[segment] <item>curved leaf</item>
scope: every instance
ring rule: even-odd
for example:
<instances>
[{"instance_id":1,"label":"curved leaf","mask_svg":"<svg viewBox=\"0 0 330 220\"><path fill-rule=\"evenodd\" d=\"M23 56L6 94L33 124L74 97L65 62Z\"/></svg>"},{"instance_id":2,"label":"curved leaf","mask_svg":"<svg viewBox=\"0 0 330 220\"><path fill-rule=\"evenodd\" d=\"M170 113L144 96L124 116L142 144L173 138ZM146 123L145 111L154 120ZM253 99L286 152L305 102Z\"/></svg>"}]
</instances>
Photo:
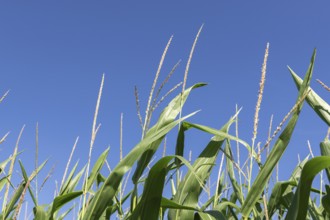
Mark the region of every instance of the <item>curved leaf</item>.
<instances>
[{"instance_id":1,"label":"curved leaf","mask_svg":"<svg viewBox=\"0 0 330 220\"><path fill-rule=\"evenodd\" d=\"M58 211L62 206L76 198L81 195L82 195L83 192L82 191L78 191L76 192L71 192L63 195L57 196L54 200L50 211L48 215L50 220L54 219L54 213Z\"/></svg>"},{"instance_id":2,"label":"curved leaf","mask_svg":"<svg viewBox=\"0 0 330 220\"><path fill-rule=\"evenodd\" d=\"M314 179L315 176L322 170L328 167L330 167L330 157L328 156L320 156L314 158L307 162L303 168L301 175L301 178L299 182L298 187L295 193L293 201L290 207L286 216L286 220L301 219L306 219L307 212L308 208L309 195L310 195L312 183Z\"/></svg>"},{"instance_id":3,"label":"curved leaf","mask_svg":"<svg viewBox=\"0 0 330 220\"><path fill-rule=\"evenodd\" d=\"M296 188L298 184L298 180L300 179L302 169L308 160L309 157L306 157L303 161L298 164L291 175L290 179L287 181L283 181L277 182L274 186L272 190L272 192L268 202L268 214L270 218L275 213L276 209L280 208L282 204L284 207L288 207L291 203L293 196L292 191Z\"/></svg>"},{"instance_id":4,"label":"curved leaf","mask_svg":"<svg viewBox=\"0 0 330 220\"><path fill-rule=\"evenodd\" d=\"M201 184L193 173L194 172L188 171L183 180L180 184L175 195L173 199L176 203L187 206L194 207L198 207L198 198L202 191L203 186L209 177L212 169L216 160L220 148L224 141L228 131L229 127L234 121L234 117L232 117L224 127L220 131L204 126L197 125L185 122L183 126L186 126L186 130L193 127L202 128L205 130L210 131L214 133L220 134L222 136L214 136L196 160L193 165L194 170L199 178L203 181ZM170 210L168 215L169 219L192 219L195 213L191 211L187 210L179 210L181 209L174 210Z\"/></svg>"},{"instance_id":5,"label":"curved leaf","mask_svg":"<svg viewBox=\"0 0 330 220\"><path fill-rule=\"evenodd\" d=\"M193 207L181 205L177 203L172 200L167 199L163 197L161 201L161 207L167 209L165 208L173 209L190 210L195 211L199 211L198 209Z\"/></svg>"},{"instance_id":6,"label":"curved leaf","mask_svg":"<svg viewBox=\"0 0 330 220\"><path fill-rule=\"evenodd\" d=\"M330 156L330 141L327 139L322 142L320 144L321 155L324 156ZM330 183L330 168L327 168L325 169L328 180Z\"/></svg>"},{"instance_id":7,"label":"curved leaf","mask_svg":"<svg viewBox=\"0 0 330 220\"><path fill-rule=\"evenodd\" d=\"M194 220L227 220L227 219L221 212L214 210L208 210L210 211L203 212L199 212L195 213L194 218Z\"/></svg>"},{"instance_id":8,"label":"curved leaf","mask_svg":"<svg viewBox=\"0 0 330 220\"><path fill-rule=\"evenodd\" d=\"M43 220L47 219L47 215L45 211L44 212L44 207L42 206L35 206L33 210L35 218L33 219L38 220Z\"/></svg>"},{"instance_id":9,"label":"curved leaf","mask_svg":"<svg viewBox=\"0 0 330 220\"><path fill-rule=\"evenodd\" d=\"M201 87L207 85L203 83L199 83L189 88L182 93L181 93L172 100L169 104L162 112L156 124L146 133L146 137L153 134L154 133L166 125L174 121L175 119L181 111L182 108L191 91L192 90L199 87ZM138 162L137 167L133 175L132 179L134 184L138 184L137 183L143 172L149 163L152 157L155 153L163 139L163 137L158 140L154 142L149 146L149 150L144 152Z\"/></svg>"},{"instance_id":10,"label":"curved leaf","mask_svg":"<svg viewBox=\"0 0 330 220\"><path fill-rule=\"evenodd\" d=\"M307 96L306 99L307 102L318 115L329 127L330 125L330 105L324 100L315 92L311 89L311 90ZM302 84L303 80L295 73L290 69L291 74L298 89L299 90Z\"/></svg>"},{"instance_id":11,"label":"curved leaf","mask_svg":"<svg viewBox=\"0 0 330 220\"><path fill-rule=\"evenodd\" d=\"M149 150L153 151L152 147L154 142L158 142L160 138L161 139L172 129L187 118L195 114L195 112L185 117L179 119L175 121L166 121L166 116L171 118L174 114L166 115L167 111L163 112L161 120L154 126L155 129L150 130L143 140L138 144L120 161L107 178L104 183L101 187L96 193L93 199L90 204L89 204L85 213L82 213L83 217L82 220L88 220L99 219L99 218L112 201L117 191L124 174L130 170L134 164L140 157L143 153ZM169 108L177 106L176 102L180 102L181 98L175 99L169 103ZM199 83L183 92L187 95L191 90L193 88L200 86ZM182 106L178 109L176 111L180 112ZM164 120L167 122L164 124Z\"/></svg>"}]
</instances>

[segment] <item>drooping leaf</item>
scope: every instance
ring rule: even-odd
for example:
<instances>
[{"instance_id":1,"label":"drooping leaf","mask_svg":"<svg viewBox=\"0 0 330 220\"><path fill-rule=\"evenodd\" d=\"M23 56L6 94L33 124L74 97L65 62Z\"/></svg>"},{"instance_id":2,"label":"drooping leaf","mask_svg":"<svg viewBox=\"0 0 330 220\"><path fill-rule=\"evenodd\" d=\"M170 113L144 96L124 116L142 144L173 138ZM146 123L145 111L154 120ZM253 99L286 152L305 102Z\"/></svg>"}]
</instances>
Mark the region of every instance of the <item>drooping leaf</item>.
<instances>
[{"instance_id":1,"label":"drooping leaf","mask_svg":"<svg viewBox=\"0 0 330 220\"><path fill-rule=\"evenodd\" d=\"M235 209L239 211L240 209L236 204L230 201L222 200L224 201L222 201L218 204L215 207L215 209L220 211L225 210L226 210L227 207L230 207ZM236 197L236 194L232 194L235 195Z\"/></svg>"},{"instance_id":2,"label":"drooping leaf","mask_svg":"<svg viewBox=\"0 0 330 220\"><path fill-rule=\"evenodd\" d=\"M181 205L172 200L167 199L163 197L161 201L161 207L167 209L177 209L186 210L199 211L199 209L192 207Z\"/></svg>"},{"instance_id":3,"label":"drooping leaf","mask_svg":"<svg viewBox=\"0 0 330 220\"><path fill-rule=\"evenodd\" d=\"M188 123L190 122L185 122L183 123L186 128L186 130L192 128L193 128L209 133L222 138L223 139L227 139L239 142L241 144L250 152L251 152L251 147L248 143L243 140L229 134L220 130L215 129L210 127L198 124ZM256 158L257 156L255 152L252 156Z\"/></svg>"},{"instance_id":4,"label":"drooping leaf","mask_svg":"<svg viewBox=\"0 0 330 220\"><path fill-rule=\"evenodd\" d=\"M63 206L69 202L73 200L81 195L82 195L83 191L79 191L75 192L70 192L63 195L62 195L55 197L51 206L50 212L48 214L48 218L49 220L53 220L54 218L54 213L56 212Z\"/></svg>"},{"instance_id":5,"label":"drooping leaf","mask_svg":"<svg viewBox=\"0 0 330 220\"><path fill-rule=\"evenodd\" d=\"M286 216L286 220L297 219L306 219L307 212L308 208L309 197L311 190L313 180L316 175L322 170L330 166L330 156L319 156L312 159L305 164L302 171L300 180L292 202L290 207Z\"/></svg>"},{"instance_id":6,"label":"drooping leaf","mask_svg":"<svg viewBox=\"0 0 330 220\"><path fill-rule=\"evenodd\" d=\"M8 176L6 176L0 179L0 193L7 182L8 180Z\"/></svg>"}]
</instances>

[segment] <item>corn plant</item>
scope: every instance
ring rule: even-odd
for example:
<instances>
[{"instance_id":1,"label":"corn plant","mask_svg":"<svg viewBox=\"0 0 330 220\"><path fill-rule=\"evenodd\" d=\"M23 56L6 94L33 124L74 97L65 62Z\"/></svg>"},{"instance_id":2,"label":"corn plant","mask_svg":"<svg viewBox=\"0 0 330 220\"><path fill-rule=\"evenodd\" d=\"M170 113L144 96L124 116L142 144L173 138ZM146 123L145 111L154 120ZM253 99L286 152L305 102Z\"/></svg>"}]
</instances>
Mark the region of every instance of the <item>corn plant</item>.
<instances>
[{"instance_id":1,"label":"corn plant","mask_svg":"<svg viewBox=\"0 0 330 220\"><path fill-rule=\"evenodd\" d=\"M104 80L103 76L97 101L92 130L89 158L83 168L79 169L77 161L69 171L71 158L78 140L75 143L60 185L52 201L48 204L39 204L38 191L34 191L31 185L38 174L45 166L47 161L40 164L36 161L35 170L29 175L20 159L18 162L22 179L16 188L11 178L17 157L22 153L18 150L19 137L12 156L0 163L0 190L2 197L2 205L0 219L17 219L28 196L33 204L32 214L34 219L64 219L71 215L75 219L87 220L100 219L168 219L173 220L198 219L330 219L330 187L327 183L319 189L314 188L312 184L315 177L320 171L324 170L330 182L330 141L327 136L320 144L321 155L299 162L288 180L269 184L277 166L288 147L305 101L326 124L330 126L330 106L310 88L316 54L315 49L303 80L290 67L289 69L297 88L297 98L288 114L262 147L255 142L257 135L259 110L262 100L269 46L267 45L262 70L259 93L256 108L252 142L243 140L238 136L237 127L240 110L236 111L219 130L202 124L191 123L188 119L198 112L182 116L182 109L192 91L207 84L201 83L186 88L189 67L201 28L195 39L187 64L183 82L178 84L159 100L159 93L175 70L178 64L175 65L154 96L154 92L166 54L172 39L168 43L162 56L149 97L144 120L141 115L137 87L135 91L139 121L142 129L142 138L126 156L121 154L119 163L111 170L107 169L110 148L105 149L94 163L91 162L91 154L98 129L97 118ZM187 148L185 143L190 129L211 135L210 141L204 147L195 160L191 161L183 156ZM162 157L154 161L155 155L159 153L168 133L178 126L176 142L170 146L175 146L175 154ZM162 111L154 125L150 126L153 112L169 93L182 85L182 91L174 97ZM246 163L242 164L234 154L234 143L239 148L243 147L247 153ZM310 198L311 191L320 196L320 204ZM210 177L219 174L214 187L210 186ZM236 134L231 134L231 128L236 124ZM7 133L0 141L1 144L7 137ZM201 198L206 194L208 195L207 200ZM262 152L267 148L267 154ZM261 155L266 157L261 161Z\"/></svg>"}]
</instances>

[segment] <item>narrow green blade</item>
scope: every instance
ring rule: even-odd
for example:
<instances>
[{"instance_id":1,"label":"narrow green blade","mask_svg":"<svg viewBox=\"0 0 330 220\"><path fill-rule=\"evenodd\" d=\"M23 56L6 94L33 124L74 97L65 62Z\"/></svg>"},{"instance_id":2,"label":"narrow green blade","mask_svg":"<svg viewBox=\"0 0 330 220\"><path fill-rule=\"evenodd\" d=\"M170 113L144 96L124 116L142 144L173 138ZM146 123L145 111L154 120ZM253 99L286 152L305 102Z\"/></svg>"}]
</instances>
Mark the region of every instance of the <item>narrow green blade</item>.
<instances>
[{"instance_id":1,"label":"narrow green blade","mask_svg":"<svg viewBox=\"0 0 330 220\"><path fill-rule=\"evenodd\" d=\"M208 210L210 211L203 212L199 212L195 213L194 218L194 220L227 220L227 218L220 212L216 210Z\"/></svg>"},{"instance_id":2,"label":"narrow green blade","mask_svg":"<svg viewBox=\"0 0 330 220\"><path fill-rule=\"evenodd\" d=\"M158 219L160 210L163 190L164 186L165 178L167 171L168 164L175 156L168 156L160 159L151 169L146 180L142 196L137 206L132 215L132 219Z\"/></svg>"},{"instance_id":3,"label":"narrow green blade","mask_svg":"<svg viewBox=\"0 0 330 220\"><path fill-rule=\"evenodd\" d=\"M86 191L90 190L93 184L96 180L99 173L104 164L109 152L110 148L107 148L99 157L95 163L88 177L86 182L84 183L83 190L87 190ZM87 185L87 186L85 185L86 183Z\"/></svg>"},{"instance_id":4,"label":"narrow green blade","mask_svg":"<svg viewBox=\"0 0 330 220\"><path fill-rule=\"evenodd\" d=\"M34 178L40 171L45 165L48 162L46 161L45 161L32 173L30 177L28 177L24 167L21 161L19 159L19 163L23 176L23 177L26 183L29 181L33 181L31 180L34 179ZM30 195L33 201L35 206L38 206L36 199L30 187L30 186L29 184L28 188Z\"/></svg>"},{"instance_id":5,"label":"narrow green blade","mask_svg":"<svg viewBox=\"0 0 330 220\"><path fill-rule=\"evenodd\" d=\"M161 207L167 209L167 208L172 209L191 210L194 211L199 211L198 209L193 207L181 205L172 200L170 200L166 198L163 197L161 201Z\"/></svg>"},{"instance_id":6,"label":"narrow green blade","mask_svg":"<svg viewBox=\"0 0 330 220\"><path fill-rule=\"evenodd\" d=\"M172 122L173 122L178 115L181 111L183 106L191 91L196 88L201 87L206 85L207 84L199 83L201 84L196 84L193 86L189 88L182 93L175 97L163 111L160 116L157 122L147 133L145 137L147 137L151 135L163 127ZM134 184L138 184L137 183L143 172L149 163L153 155L154 155L163 139L163 137L158 140L150 144L149 149L149 150L144 152L138 162L137 167L133 175L132 179Z\"/></svg>"},{"instance_id":7,"label":"narrow green blade","mask_svg":"<svg viewBox=\"0 0 330 220\"><path fill-rule=\"evenodd\" d=\"M5 218L6 219L13 210L15 210L16 207L15 206L16 204L19 200L25 188L27 181L27 180L32 181L35 177L38 172L43 168L47 161L45 161L28 177L26 176L22 176L27 179L25 180L19 185L11 199L7 204L4 212L3 215ZM23 166L20 161L21 168L23 168L22 173L24 173L23 170L25 171ZM33 197L33 194L32 195Z\"/></svg>"},{"instance_id":8,"label":"narrow green blade","mask_svg":"<svg viewBox=\"0 0 330 220\"><path fill-rule=\"evenodd\" d=\"M311 90L307 96L306 99L307 102L322 120L329 126L330 126L330 105L324 100L315 92L311 89ZM290 71L298 90L300 89L303 81L294 71L289 68Z\"/></svg>"},{"instance_id":9,"label":"narrow green blade","mask_svg":"<svg viewBox=\"0 0 330 220\"><path fill-rule=\"evenodd\" d=\"M314 65L316 50L314 50L309 67L307 71L303 82L301 87L299 91L299 95L296 102L298 105L287 125L283 131L280 135L266 160L264 165L261 169L255 180L252 185L242 206L242 214L245 218L249 217L251 211L255 206L263 191L271 175L273 170L276 166L286 149L289 143L295 127L299 117L299 115L303 105L303 101L300 102L300 100L307 91L310 83Z\"/></svg>"},{"instance_id":10,"label":"narrow green blade","mask_svg":"<svg viewBox=\"0 0 330 220\"><path fill-rule=\"evenodd\" d=\"M144 151L149 150L148 146L161 138L181 122L195 113L189 115L171 123L165 126L161 129L146 137L122 159L112 171L100 189L96 193L93 199L89 205L83 217L84 220L90 220L99 219L99 218L111 202L115 195L125 173L129 171L140 156Z\"/></svg>"},{"instance_id":11,"label":"narrow green blade","mask_svg":"<svg viewBox=\"0 0 330 220\"><path fill-rule=\"evenodd\" d=\"M181 124L177 138L175 151L175 155L182 156L183 156L184 151L184 147L185 131L187 130L186 126L183 125L185 124ZM180 164L180 159L179 161L176 157L175 159L175 163L178 168Z\"/></svg>"},{"instance_id":12,"label":"narrow green blade","mask_svg":"<svg viewBox=\"0 0 330 220\"><path fill-rule=\"evenodd\" d=\"M311 190L313 180L316 175L322 170L330 166L330 156L320 156L314 158L307 162L303 168L301 175L301 179L300 180L291 205L286 216L286 220L299 219L306 219L308 207L309 197Z\"/></svg>"},{"instance_id":13,"label":"narrow green blade","mask_svg":"<svg viewBox=\"0 0 330 220\"><path fill-rule=\"evenodd\" d=\"M221 146L224 142L225 138L221 136L214 136L193 164L193 168L198 177L202 182L202 186L193 173L193 172L188 171L183 180L180 184L174 197L172 200L179 204L192 207L197 207L199 198L205 183L209 177L212 169L213 168L219 151ZM188 210L170 209L168 215L170 220L185 219L190 219L194 218L194 212ZM227 134L230 125L234 122L234 118L231 118L225 126L220 130L221 134ZM184 130L195 127L202 127L196 125L184 122L183 125L187 127ZM209 130L213 131L213 129L203 126L203 130ZM220 131L214 129L216 134ZM179 140L182 142L184 140Z\"/></svg>"},{"instance_id":14,"label":"narrow green blade","mask_svg":"<svg viewBox=\"0 0 330 220\"><path fill-rule=\"evenodd\" d=\"M76 191L78 192L73 192L67 193L63 195L57 196L53 201L53 203L50 210L49 215L48 213L49 218L47 219L52 220L54 219L54 213L56 212L63 206L67 203L73 200L83 194L83 192L81 191Z\"/></svg>"},{"instance_id":15,"label":"narrow green blade","mask_svg":"<svg viewBox=\"0 0 330 220\"><path fill-rule=\"evenodd\" d=\"M18 201L20 198L26 185L26 183L24 182L20 184L14 193L10 200L7 204L3 213L2 214L5 220L6 219L12 211L15 210L15 206Z\"/></svg>"},{"instance_id":16,"label":"narrow green blade","mask_svg":"<svg viewBox=\"0 0 330 220\"><path fill-rule=\"evenodd\" d=\"M321 155L324 156L330 156L330 141L327 139L322 142L320 144ZM330 183L330 168L327 168L325 169L328 180Z\"/></svg>"},{"instance_id":17,"label":"narrow green blade","mask_svg":"<svg viewBox=\"0 0 330 220\"><path fill-rule=\"evenodd\" d=\"M325 186L326 190L326 195L322 197L322 205L327 214L330 215L330 189L329 185L327 185Z\"/></svg>"},{"instance_id":18,"label":"narrow green blade","mask_svg":"<svg viewBox=\"0 0 330 220\"><path fill-rule=\"evenodd\" d=\"M291 203L293 196L292 191L297 187L299 179L300 179L301 173L303 167L306 163L310 157L306 157L303 161L298 164L292 173L290 178L288 181L284 181L278 182L273 187L271 195L268 202L268 214L271 218L274 213L275 215L276 208L281 207L288 207Z\"/></svg>"},{"instance_id":19,"label":"narrow green blade","mask_svg":"<svg viewBox=\"0 0 330 220\"><path fill-rule=\"evenodd\" d=\"M229 177L233 187L233 189L240 203L243 204L244 200L243 192L242 192L240 187L236 179L234 171L233 159L230 142L227 138L225 148L225 154L227 155L226 160L226 165L228 172Z\"/></svg>"},{"instance_id":20,"label":"narrow green blade","mask_svg":"<svg viewBox=\"0 0 330 220\"><path fill-rule=\"evenodd\" d=\"M44 207L40 206L35 206L33 210L35 218L33 219L38 220L43 220L47 219L47 215L44 209Z\"/></svg>"},{"instance_id":21,"label":"narrow green blade","mask_svg":"<svg viewBox=\"0 0 330 220\"><path fill-rule=\"evenodd\" d=\"M60 189L59 194L60 195L66 194L66 193L70 192L70 189L69 188L72 183L73 178L74 180L74 175L76 171L78 165L78 161L73 167L70 172Z\"/></svg>"}]
</instances>

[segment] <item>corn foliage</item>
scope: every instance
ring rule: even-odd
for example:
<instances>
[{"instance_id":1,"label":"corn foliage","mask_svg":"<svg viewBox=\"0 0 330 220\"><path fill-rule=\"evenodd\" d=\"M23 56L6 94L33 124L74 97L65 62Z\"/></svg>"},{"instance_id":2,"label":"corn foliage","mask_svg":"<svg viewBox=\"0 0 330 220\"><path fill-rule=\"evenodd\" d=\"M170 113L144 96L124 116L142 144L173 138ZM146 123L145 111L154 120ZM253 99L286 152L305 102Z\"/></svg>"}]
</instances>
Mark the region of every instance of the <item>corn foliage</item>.
<instances>
[{"instance_id":1,"label":"corn foliage","mask_svg":"<svg viewBox=\"0 0 330 220\"><path fill-rule=\"evenodd\" d=\"M32 215L34 219L64 219L71 215L75 219L87 220L110 219L168 219L172 220L203 219L330 219L330 185L324 184L325 191L313 188L313 180L320 171L325 170L329 183L330 179L330 140L326 138L320 142L321 155L311 159L307 158L299 163L288 180L270 184L270 180L282 156L290 146L290 142L305 101L326 124L330 126L330 105L310 88L316 53L314 50L309 66L302 80L290 67L289 71L297 88L297 98L289 118L281 133L268 143L269 153L263 162L255 150L255 146L230 133L231 126L237 122L239 110L219 130L205 125L191 123L188 119L197 112L181 116L182 109L192 91L206 85L202 83L194 85L180 93L165 107L155 124L149 129L145 131L142 139L110 172L104 172L110 149L105 150L93 164L87 178L83 178L87 166L79 170L77 162L66 176L51 203L40 205L31 184L36 176L45 165L47 160L29 174L20 160L18 164L22 178L18 185L12 182L13 166L17 164L16 160L20 153L16 150L9 158L0 163L0 189L2 200L0 219L16 219L22 216L22 206L29 198L33 203ZM211 135L210 141L202 149L195 160L190 161L184 157L186 139L190 138L187 132L192 129ZM175 154L162 157L153 161L167 134L179 126L176 142L168 146L175 146ZM255 175L248 174L245 166L236 161L233 147L234 143L246 150L253 164L258 170ZM215 187L210 187L210 178L218 173ZM310 197L311 191L320 197L320 203ZM124 191L122 185L128 181L128 188ZM134 173L131 179L127 173Z\"/></svg>"}]
</instances>

